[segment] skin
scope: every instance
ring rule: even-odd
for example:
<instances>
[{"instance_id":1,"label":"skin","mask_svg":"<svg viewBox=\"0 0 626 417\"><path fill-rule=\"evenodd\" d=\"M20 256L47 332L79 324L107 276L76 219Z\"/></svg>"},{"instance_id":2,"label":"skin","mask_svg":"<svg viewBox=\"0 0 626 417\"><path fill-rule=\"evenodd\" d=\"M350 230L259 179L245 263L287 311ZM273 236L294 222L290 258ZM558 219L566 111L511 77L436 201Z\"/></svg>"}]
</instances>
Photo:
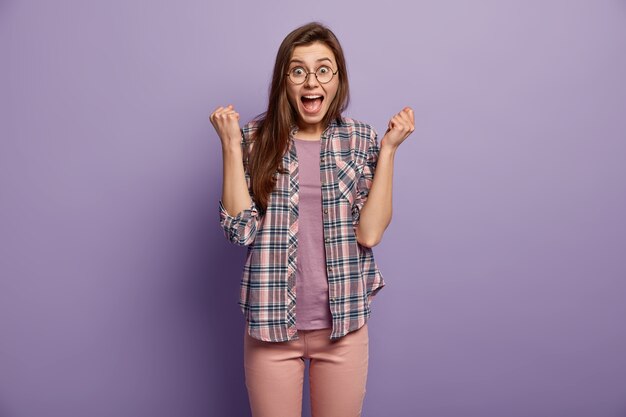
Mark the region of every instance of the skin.
<instances>
[{"instance_id":1,"label":"skin","mask_svg":"<svg viewBox=\"0 0 626 417\"><path fill-rule=\"evenodd\" d=\"M287 79L287 96L292 107L296 109L298 116L298 138L308 140L318 140L326 126L322 126L322 121L336 95L339 84L339 77L333 76L330 82L323 84L318 82L315 74L309 74L304 84L296 85ZM309 72L314 72L322 65L329 66L333 72L337 70L337 66L334 55L331 49L321 42L316 42L309 45L295 47L288 68L288 72L295 67L302 67ZM320 111L316 114L312 115L306 112L300 98L307 95L320 95L324 97Z\"/></svg>"},{"instance_id":2,"label":"skin","mask_svg":"<svg viewBox=\"0 0 626 417\"><path fill-rule=\"evenodd\" d=\"M248 191L243 163L243 156L241 146L241 134L239 122L240 117L231 104L225 107L219 106L210 116L210 120L220 139L222 147L223 173L222 196L222 202L228 214L235 215L252 206L252 202Z\"/></svg>"},{"instance_id":3,"label":"skin","mask_svg":"<svg viewBox=\"0 0 626 417\"><path fill-rule=\"evenodd\" d=\"M359 224L355 228L356 239L362 246L372 247L378 244L391 221L392 213L392 193L394 160L397 149L414 130L414 111L409 107L405 107L398 113L392 116L388 124L388 128L380 142L380 151L373 181L367 200L361 211ZM222 201L227 212L234 216L252 205L248 191L243 168L239 116L231 104L226 107L218 107L209 117L221 141L223 158L223 184ZM295 107L298 115L298 138L312 140L319 139L324 128L321 122L336 94L339 80L336 76L327 84L320 84L312 73L304 84L297 86L287 80L287 93L290 104ZM305 46L297 46L291 58L302 61L302 66L309 71L315 71L321 63L330 63L333 70L337 69L335 58L330 49L323 44L318 42ZM311 116L304 111L300 98L302 94L324 94L321 111L317 115Z\"/></svg>"}]
</instances>

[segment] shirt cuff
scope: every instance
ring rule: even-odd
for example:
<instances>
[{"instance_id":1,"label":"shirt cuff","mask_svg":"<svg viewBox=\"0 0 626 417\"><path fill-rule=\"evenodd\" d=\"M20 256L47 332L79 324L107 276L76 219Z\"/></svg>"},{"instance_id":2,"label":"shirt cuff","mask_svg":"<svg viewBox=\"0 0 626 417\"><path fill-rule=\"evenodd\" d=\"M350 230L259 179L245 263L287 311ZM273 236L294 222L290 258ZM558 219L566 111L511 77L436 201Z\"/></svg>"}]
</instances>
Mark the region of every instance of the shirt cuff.
<instances>
[{"instance_id":1,"label":"shirt cuff","mask_svg":"<svg viewBox=\"0 0 626 417\"><path fill-rule=\"evenodd\" d=\"M250 232L252 220L259 215L256 205L253 200L250 206L239 213L235 216L233 216L227 212L221 199L219 201L220 223L228 240L234 243L239 243L242 237L247 236Z\"/></svg>"}]
</instances>

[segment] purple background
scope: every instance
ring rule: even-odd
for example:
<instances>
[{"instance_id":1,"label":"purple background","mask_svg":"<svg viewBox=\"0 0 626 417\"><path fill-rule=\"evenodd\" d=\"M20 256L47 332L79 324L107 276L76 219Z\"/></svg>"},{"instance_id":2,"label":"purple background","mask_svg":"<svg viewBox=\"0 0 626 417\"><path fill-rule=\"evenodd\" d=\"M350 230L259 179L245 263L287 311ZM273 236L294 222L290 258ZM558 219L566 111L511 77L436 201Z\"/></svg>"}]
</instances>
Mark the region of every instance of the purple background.
<instances>
[{"instance_id":1,"label":"purple background","mask_svg":"<svg viewBox=\"0 0 626 417\"><path fill-rule=\"evenodd\" d=\"M263 111L275 53L282 38L295 26L318 19L334 29L346 50L353 101L346 115L369 122L383 133L389 118L407 104L415 108L417 129L398 151L395 167L393 220L375 254L388 285L374 301L370 330L370 369L363 417L626 417L626 81L626 4L623 0L553 1L385 1L366 6L356 1L277 2L125 1L0 1L0 417L152 417L249 416L243 373L242 348L244 321L236 302L245 250L227 243L219 227L217 206L221 191L221 152L207 115L218 105L233 103L246 121Z\"/></svg>"}]
</instances>

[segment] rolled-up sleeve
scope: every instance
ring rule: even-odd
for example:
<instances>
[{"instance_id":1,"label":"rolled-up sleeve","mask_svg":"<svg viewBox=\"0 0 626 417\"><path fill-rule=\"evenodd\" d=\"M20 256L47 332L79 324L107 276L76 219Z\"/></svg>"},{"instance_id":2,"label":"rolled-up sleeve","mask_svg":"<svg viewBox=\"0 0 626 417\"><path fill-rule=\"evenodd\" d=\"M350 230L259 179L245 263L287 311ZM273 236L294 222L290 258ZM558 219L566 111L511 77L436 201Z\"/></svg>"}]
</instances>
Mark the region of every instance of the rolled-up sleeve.
<instances>
[{"instance_id":1,"label":"rolled-up sleeve","mask_svg":"<svg viewBox=\"0 0 626 417\"><path fill-rule=\"evenodd\" d=\"M377 140L377 132L372 127L370 131L370 136L368 140L367 154L365 162L357 183L357 195L352 210L353 220L354 226L358 225L360 220L360 213L366 202L372 185L380 149Z\"/></svg>"},{"instance_id":2,"label":"rolled-up sleeve","mask_svg":"<svg viewBox=\"0 0 626 417\"><path fill-rule=\"evenodd\" d=\"M219 202L220 220L220 224L224 232L225 237L232 243L237 245L244 246L251 244L254 240L257 231L259 220L259 213L253 200L250 207L244 210L235 216L230 215L225 209L221 199Z\"/></svg>"}]
</instances>

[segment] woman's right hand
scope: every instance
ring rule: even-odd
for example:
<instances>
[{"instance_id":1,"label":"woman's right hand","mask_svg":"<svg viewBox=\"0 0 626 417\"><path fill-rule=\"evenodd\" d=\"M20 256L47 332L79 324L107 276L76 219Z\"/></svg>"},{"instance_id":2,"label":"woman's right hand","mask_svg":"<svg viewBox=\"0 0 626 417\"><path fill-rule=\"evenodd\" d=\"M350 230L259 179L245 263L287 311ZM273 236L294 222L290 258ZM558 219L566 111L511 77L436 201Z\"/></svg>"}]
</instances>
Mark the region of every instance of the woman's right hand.
<instances>
[{"instance_id":1,"label":"woman's right hand","mask_svg":"<svg viewBox=\"0 0 626 417\"><path fill-rule=\"evenodd\" d=\"M210 116L210 120L222 143L222 147L225 148L235 149L240 148L242 139L239 121L240 117L231 104L226 107L219 106Z\"/></svg>"}]
</instances>

